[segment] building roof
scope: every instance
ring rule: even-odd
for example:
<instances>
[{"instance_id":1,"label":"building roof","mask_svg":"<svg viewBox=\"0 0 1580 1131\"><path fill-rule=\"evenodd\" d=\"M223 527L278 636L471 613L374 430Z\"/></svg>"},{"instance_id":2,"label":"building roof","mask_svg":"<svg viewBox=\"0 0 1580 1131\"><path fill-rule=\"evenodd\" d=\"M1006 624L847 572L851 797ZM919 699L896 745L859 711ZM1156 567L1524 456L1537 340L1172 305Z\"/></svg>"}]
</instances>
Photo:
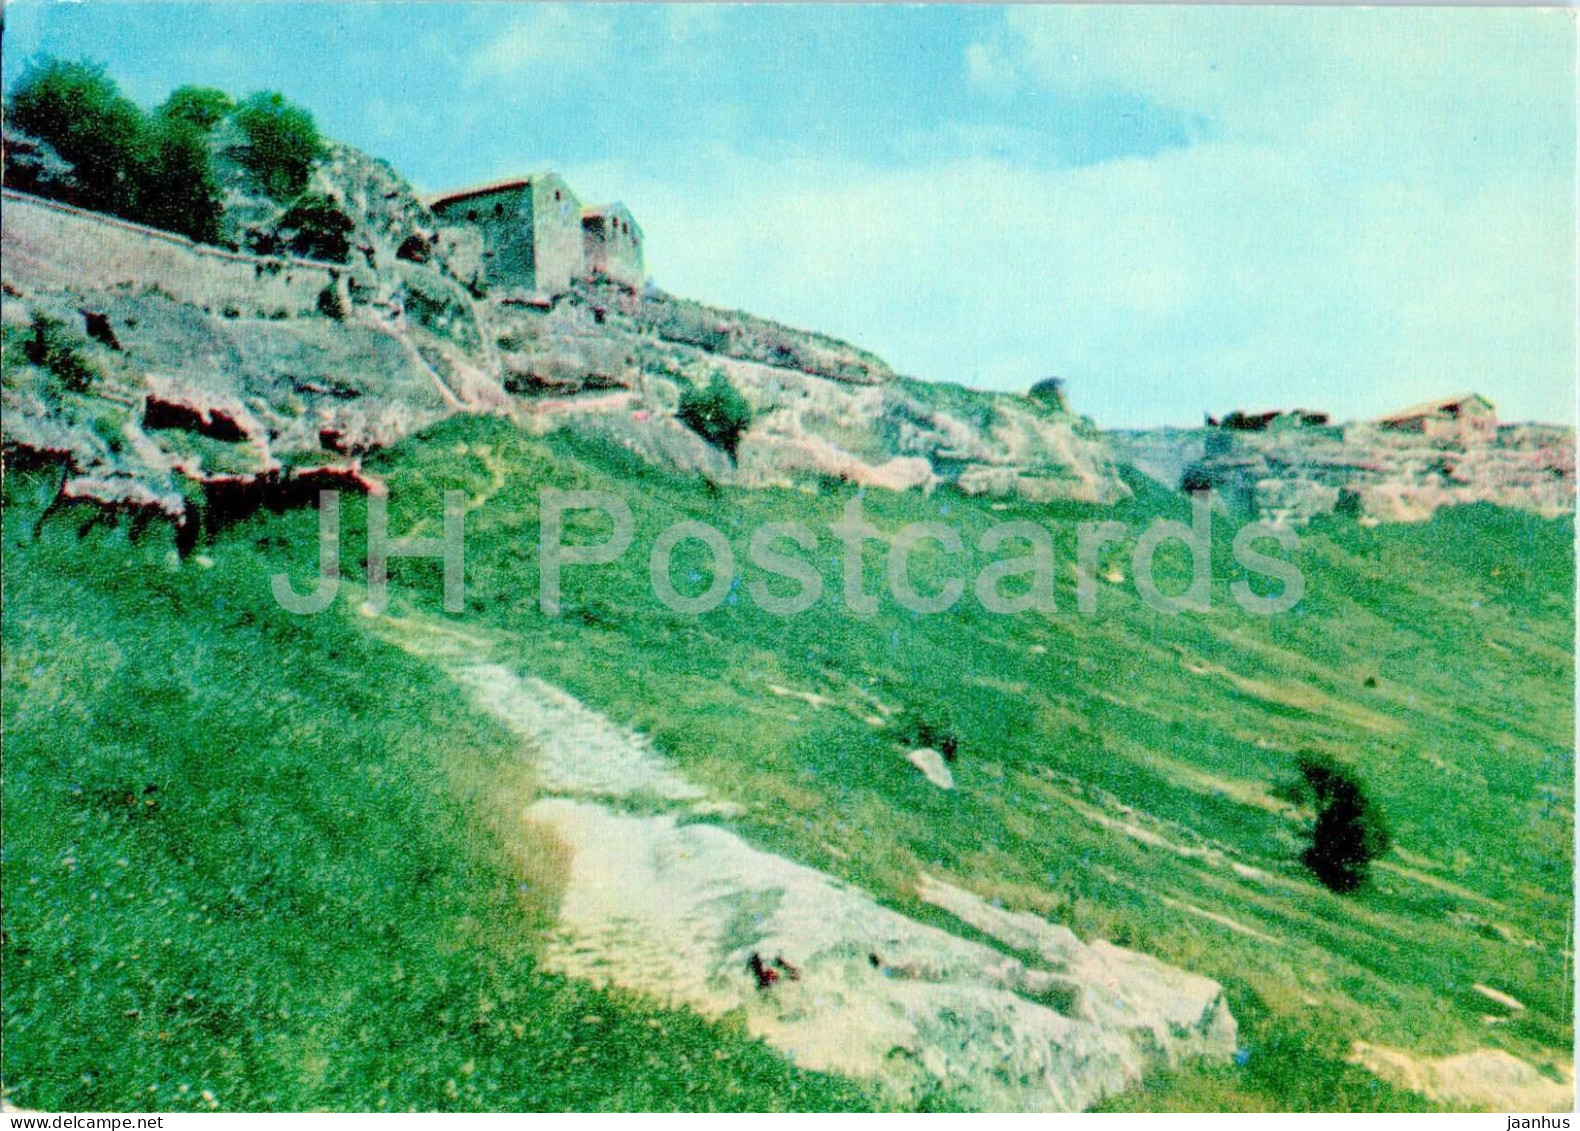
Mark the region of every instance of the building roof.
<instances>
[{"instance_id":1,"label":"building roof","mask_svg":"<svg viewBox=\"0 0 1580 1131\"><path fill-rule=\"evenodd\" d=\"M1461 406L1473 401L1479 401L1490 409L1496 407L1487 397L1471 392L1421 403L1379 418L1380 423L1394 423L1438 415L1445 410Z\"/></svg>"},{"instance_id":2,"label":"building roof","mask_svg":"<svg viewBox=\"0 0 1580 1131\"><path fill-rule=\"evenodd\" d=\"M563 178L551 171L545 170L528 174L515 176L444 191L420 198L423 204L430 209L490 194L529 187L539 180L552 178L564 184Z\"/></svg>"}]
</instances>

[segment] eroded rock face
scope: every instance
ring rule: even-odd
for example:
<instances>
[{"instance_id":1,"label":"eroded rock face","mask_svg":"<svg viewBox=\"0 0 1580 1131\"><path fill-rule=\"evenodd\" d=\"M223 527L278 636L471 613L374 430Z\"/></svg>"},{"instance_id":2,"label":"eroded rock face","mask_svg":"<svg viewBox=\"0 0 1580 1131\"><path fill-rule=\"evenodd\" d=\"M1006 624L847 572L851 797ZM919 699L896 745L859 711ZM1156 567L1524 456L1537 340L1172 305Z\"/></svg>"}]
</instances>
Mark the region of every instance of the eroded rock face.
<instances>
[{"instance_id":1,"label":"eroded rock face","mask_svg":"<svg viewBox=\"0 0 1580 1131\"><path fill-rule=\"evenodd\" d=\"M985 393L900 379L862 351L815 335L655 294L637 295L600 285L578 284L553 307L535 308L507 299L490 305L510 388L522 413L607 435L655 462L746 487L785 487L825 479L885 489L930 489L945 482L973 494L1110 503L1128 494L1098 433L1061 407L1027 397ZM706 384L714 372L722 373L752 407L753 425L740 439L735 460L699 452L674 433L682 389ZM614 411L606 394L614 388L630 393ZM675 309L688 311L686 320L675 322Z\"/></svg>"},{"instance_id":2,"label":"eroded rock face","mask_svg":"<svg viewBox=\"0 0 1580 1131\"><path fill-rule=\"evenodd\" d=\"M1116 456L1171 487L1210 486L1232 506L1279 520L1300 523L1325 512L1352 513L1367 521L1410 522L1427 520L1440 507L1482 502L1554 516L1572 512L1575 505L1574 430L1543 424L1472 425L1423 433L1401 432L1366 422L1340 426L1257 432L1171 429L1113 434Z\"/></svg>"}]
</instances>

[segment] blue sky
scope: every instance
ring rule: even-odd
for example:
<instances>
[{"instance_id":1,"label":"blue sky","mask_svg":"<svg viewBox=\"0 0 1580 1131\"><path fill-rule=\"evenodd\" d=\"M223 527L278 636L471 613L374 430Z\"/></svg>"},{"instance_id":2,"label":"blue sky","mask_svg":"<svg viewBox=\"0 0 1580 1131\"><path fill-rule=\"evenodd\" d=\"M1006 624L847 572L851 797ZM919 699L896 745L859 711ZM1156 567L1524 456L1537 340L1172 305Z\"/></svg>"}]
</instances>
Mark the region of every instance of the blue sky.
<instances>
[{"instance_id":1,"label":"blue sky","mask_svg":"<svg viewBox=\"0 0 1580 1131\"><path fill-rule=\"evenodd\" d=\"M1473 389L1491 396L1505 419L1571 420L1575 393L1575 15L1539 10L782 6L247 4L18 3L6 5L6 84L35 51L103 60L131 96L150 105L183 82L280 91L312 108L326 132L388 160L425 190L541 167L559 168L586 199L623 198L646 228L650 271L665 289L848 336L916 376L1015 390L1053 373L1067 377L1076 406L1107 426L1198 423L1204 411L1299 404L1359 418L1431 396Z\"/></svg>"}]
</instances>

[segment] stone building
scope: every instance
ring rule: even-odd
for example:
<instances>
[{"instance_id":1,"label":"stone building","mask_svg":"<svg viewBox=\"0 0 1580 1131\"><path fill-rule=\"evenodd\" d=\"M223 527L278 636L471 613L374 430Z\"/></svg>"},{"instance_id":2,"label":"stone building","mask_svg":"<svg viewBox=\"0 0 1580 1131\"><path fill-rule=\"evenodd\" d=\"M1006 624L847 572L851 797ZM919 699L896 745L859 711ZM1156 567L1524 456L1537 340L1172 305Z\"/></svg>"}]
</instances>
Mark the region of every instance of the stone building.
<instances>
[{"instance_id":1,"label":"stone building","mask_svg":"<svg viewBox=\"0 0 1580 1131\"><path fill-rule=\"evenodd\" d=\"M640 287L644 279L643 256L643 233L629 211L622 203L588 207L582 210L583 250L584 272L589 279L601 277L634 289Z\"/></svg>"},{"instance_id":2,"label":"stone building","mask_svg":"<svg viewBox=\"0 0 1580 1131\"><path fill-rule=\"evenodd\" d=\"M1471 393L1439 400L1423 403L1381 418L1377 424L1388 430L1422 433L1432 433L1457 430L1464 427L1486 428L1496 426L1496 410L1492 402L1479 394Z\"/></svg>"},{"instance_id":3,"label":"stone building","mask_svg":"<svg viewBox=\"0 0 1580 1131\"><path fill-rule=\"evenodd\" d=\"M563 179L553 172L544 172L441 193L424 201L444 226L470 225L482 235L483 277L490 285L555 296L568 290L572 279L584 275L583 207Z\"/></svg>"}]
</instances>

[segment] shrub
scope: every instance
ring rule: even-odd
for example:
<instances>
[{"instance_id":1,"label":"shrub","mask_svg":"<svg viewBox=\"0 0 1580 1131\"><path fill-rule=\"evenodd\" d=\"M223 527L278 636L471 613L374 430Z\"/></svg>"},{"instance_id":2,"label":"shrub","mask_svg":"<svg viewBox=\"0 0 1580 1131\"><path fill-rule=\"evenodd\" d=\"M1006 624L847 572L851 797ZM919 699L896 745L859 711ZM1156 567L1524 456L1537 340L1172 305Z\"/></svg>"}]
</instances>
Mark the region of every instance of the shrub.
<instances>
[{"instance_id":1,"label":"shrub","mask_svg":"<svg viewBox=\"0 0 1580 1131\"><path fill-rule=\"evenodd\" d=\"M1299 768L1309 795L1314 799L1317 815L1311 832L1312 842L1302 857L1303 863L1324 885L1337 892L1352 892L1366 880L1370 862L1386 851L1392 841L1381 812L1368 796L1354 771L1323 755L1305 755L1300 758Z\"/></svg>"},{"instance_id":2,"label":"shrub","mask_svg":"<svg viewBox=\"0 0 1580 1131\"><path fill-rule=\"evenodd\" d=\"M142 110L122 93L101 65L85 61L68 61L46 56L30 62L11 99L8 118L15 127L44 141L74 168L80 194L75 202L85 207L131 216L136 196L135 172L148 123Z\"/></svg>"},{"instance_id":3,"label":"shrub","mask_svg":"<svg viewBox=\"0 0 1580 1131\"><path fill-rule=\"evenodd\" d=\"M329 197L315 193L303 197L282 216L276 228L281 242L293 255L334 262L347 262L350 249L348 236L355 228L354 221Z\"/></svg>"},{"instance_id":4,"label":"shrub","mask_svg":"<svg viewBox=\"0 0 1580 1131\"><path fill-rule=\"evenodd\" d=\"M242 163L258 180L266 192L278 200L287 200L300 194L306 189L313 162L321 156L324 147L314 119L309 111L291 103L277 92L258 92L245 99L235 110L235 121L246 137L246 144L240 156Z\"/></svg>"},{"instance_id":5,"label":"shrub","mask_svg":"<svg viewBox=\"0 0 1580 1131\"><path fill-rule=\"evenodd\" d=\"M31 322L32 336L25 348L25 355L28 361L54 375L68 391L85 394L101 378L97 368L82 354L79 345L60 320L41 312L35 312Z\"/></svg>"},{"instance_id":6,"label":"shrub","mask_svg":"<svg viewBox=\"0 0 1580 1131\"><path fill-rule=\"evenodd\" d=\"M74 185L68 196L74 203L180 233L201 242L217 242L224 208L211 163L207 133L230 100L222 92L182 87L152 118L122 94L101 65L46 57L30 65L13 97L10 112L15 126L44 142L72 167Z\"/></svg>"},{"instance_id":7,"label":"shrub","mask_svg":"<svg viewBox=\"0 0 1580 1131\"><path fill-rule=\"evenodd\" d=\"M320 292L317 299L317 308L321 314L336 321L342 321L346 315L344 304L335 285L331 284L324 287Z\"/></svg>"},{"instance_id":8,"label":"shrub","mask_svg":"<svg viewBox=\"0 0 1580 1131\"><path fill-rule=\"evenodd\" d=\"M681 394L677 417L687 426L711 444L727 453L734 460L740 439L753 420L750 407L745 399L721 373L715 372L706 388L690 387Z\"/></svg>"},{"instance_id":9,"label":"shrub","mask_svg":"<svg viewBox=\"0 0 1580 1131\"><path fill-rule=\"evenodd\" d=\"M932 714L924 715L913 710L903 711L891 724L892 732L896 741L910 748L923 747L938 750L948 762L953 762L958 754L959 741L953 717L945 708L939 707Z\"/></svg>"}]
</instances>

